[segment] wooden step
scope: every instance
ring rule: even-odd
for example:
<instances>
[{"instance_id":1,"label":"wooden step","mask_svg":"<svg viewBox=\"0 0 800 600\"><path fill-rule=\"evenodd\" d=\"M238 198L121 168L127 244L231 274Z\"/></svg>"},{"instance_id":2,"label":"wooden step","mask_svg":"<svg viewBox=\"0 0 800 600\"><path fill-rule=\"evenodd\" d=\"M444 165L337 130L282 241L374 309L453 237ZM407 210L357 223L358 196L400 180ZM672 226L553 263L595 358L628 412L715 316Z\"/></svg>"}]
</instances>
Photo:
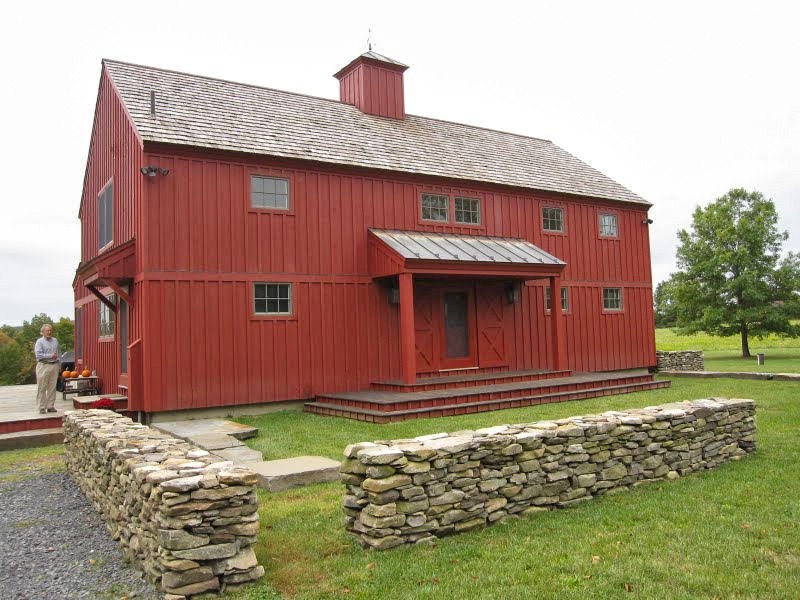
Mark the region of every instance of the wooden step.
<instances>
[{"instance_id":1,"label":"wooden step","mask_svg":"<svg viewBox=\"0 0 800 600\"><path fill-rule=\"evenodd\" d=\"M89 409L93 408L94 403L103 398L107 398L112 400L114 404L113 408L116 411L123 411L127 409L127 397L121 394L103 394L99 395L76 396L72 398L73 408L78 409Z\"/></svg>"},{"instance_id":2,"label":"wooden step","mask_svg":"<svg viewBox=\"0 0 800 600\"><path fill-rule=\"evenodd\" d=\"M452 389L402 393L394 392L358 392L318 395L316 401L331 405L346 407L356 407L379 411L389 412L420 408L428 408L536 395L543 395L567 391L574 391L603 385L608 386L652 382L652 375L646 373L600 374L587 374L557 379L505 383Z\"/></svg>"},{"instance_id":3,"label":"wooden step","mask_svg":"<svg viewBox=\"0 0 800 600\"><path fill-rule=\"evenodd\" d=\"M390 391L407 393L412 392L462 388L467 387L490 385L567 377L571 375L571 371L567 370L552 371L542 370L524 370L522 371L514 371L483 373L471 373L461 372L457 374L440 375L435 377L421 377L417 382L410 384L395 380L373 382L370 387L375 391Z\"/></svg>"},{"instance_id":4,"label":"wooden step","mask_svg":"<svg viewBox=\"0 0 800 600\"><path fill-rule=\"evenodd\" d=\"M524 407L542 404L584 399L665 388L670 386L671 381L649 381L643 380L638 382L610 385L602 385L591 387L487 400L466 402L433 406L395 410L378 410L356 406L346 406L319 401L308 403L303 407L305 411L320 415L335 416L376 423L385 423L420 418L431 418Z\"/></svg>"}]
</instances>

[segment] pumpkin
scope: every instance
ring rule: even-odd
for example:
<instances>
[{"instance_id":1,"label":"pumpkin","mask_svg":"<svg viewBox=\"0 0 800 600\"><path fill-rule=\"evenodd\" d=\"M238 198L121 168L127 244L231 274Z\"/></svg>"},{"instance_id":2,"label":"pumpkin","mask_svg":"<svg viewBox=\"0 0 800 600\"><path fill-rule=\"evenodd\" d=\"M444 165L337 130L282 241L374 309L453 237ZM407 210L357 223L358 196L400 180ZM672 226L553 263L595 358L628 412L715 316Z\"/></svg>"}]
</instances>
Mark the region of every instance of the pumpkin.
<instances>
[{"instance_id":1,"label":"pumpkin","mask_svg":"<svg viewBox=\"0 0 800 600\"><path fill-rule=\"evenodd\" d=\"M62 372L62 378L70 378L71 376L71 372L67 370L66 370Z\"/></svg>"},{"instance_id":2,"label":"pumpkin","mask_svg":"<svg viewBox=\"0 0 800 600\"><path fill-rule=\"evenodd\" d=\"M84 369L82 373L82 376L84 377L88 377L92 374L91 373L88 369Z\"/></svg>"},{"instance_id":3,"label":"pumpkin","mask_svg":"<svg viewBox=\"0 0 800 600\"><path fill-rule=\"evenodd\" d=\"M78 372L76 371L71 371L70 373L70 377L72 378L76 378L78 376Z\"/></svg>"}]
</instances>

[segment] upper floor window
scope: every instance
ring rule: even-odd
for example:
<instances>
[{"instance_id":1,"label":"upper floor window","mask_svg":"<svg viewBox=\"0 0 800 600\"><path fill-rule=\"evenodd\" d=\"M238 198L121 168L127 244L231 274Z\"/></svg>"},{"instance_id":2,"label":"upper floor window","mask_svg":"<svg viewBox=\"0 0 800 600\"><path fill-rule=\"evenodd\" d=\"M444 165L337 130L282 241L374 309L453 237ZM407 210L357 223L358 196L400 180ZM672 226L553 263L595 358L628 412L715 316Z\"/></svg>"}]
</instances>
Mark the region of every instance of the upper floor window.
<instances>
[{"instance_id":1,"label":"upper floor window","mask_svg":"<svg viewBox=\"0 0 800 600\"><path fill-rule=\"evenodd\" d=\"M561 306L562 312L567 312L569 309L569 295L567 287L561 287L560 290L561 302ZM551 296L552 292L549 286L545 288L545 309L550 312L551 309Z\"/></svg>"},{"instance_id":2,"label":"upper floor window","mask_svg":"<svg viewBox=\"0 0 800 600\"><path fill-rule=\"evenodd\" d=\"M110 337L115 335L115 313L105 302L100 302L99 305L98 330L98 337ZM113 304L116 302L116 297L115 293L108 296L108 300Z\"/></svg>"},{"instance_id":3,"label":"upper floor window","mask_svg":"<svg viewBox=\"0 0 800 600\"><path fill-rule=\"evenodd\" d=\"M424 220L449 222L449 196L445 195L425 194L421 194L421 218Z\"/></svg>"},{"instance_id":4,"label":"upper floor window","mask_svg":"<svg viewBox=\"0 0 800 600\"><path fill-rule=\"evenodd\" d=\"M289 201L289 183L288 179L272 177L251 175L251 207L284 210L289 210L290 206Z\"/></svg>"},{"instance_id":5,"label":"upper floor window","mask_svg":"<svg viewBox=\"0 0 800 600\"><path fill-rule=\"evenodd\" d=\"M108 245L113 241L113 182L109 182L98 195L98 238L99 248L103 248Z\"/></svg>"},{"instance_id":6,"label":"upper floor window","mask_svg":"<svg viewBox=\"0 0 800 600\"><path fill-rule=\"evenodd\" d=\"M253 283L254 314L259 315L291 315L293 310L292 305L292 285L289 283Z\"/></svg>"},{"instance_id":7,"label":"upper floor window","mask_svg":"<svg viewBox=\"0 0 800 600\"><path fill-rule=\"evenodd\" d=\"M603 288L603 309L609 311L621 311L623 306L622 303L622 292L621 288Z\"/></svg>"},{"instance_id":8,"label":"upper floor window","mask_svg":"<svg viewBox=\"0 0 800 600\"><path fill-rule=\"evenodd\" d=\"M618 237L618 224L617 215L611 214L599 214L599 230L600 236L607 237Z\"/></svg>"},{"instance_id":9,"label":"upper floor window","mask_svg":"<svg viewBox=\"0 0 800 600\"><path fill-rule=\"evenodd\" d=\"M545 231L562 232L564 231L564 216L562 208L548 207L542 207L542 226Z\"/></svg>"},{"instance_id":10,"label":"upper floor window","mask_svg":"<svg viewBox=\"0 0 800 600\"><path fill-rule=\"evenodd\" d=\"M480 199L476 198L460 197L455 197L454 201L455 213L455 223L466 224L479 225L481 221Z\"/></svg>"}]
</instances>

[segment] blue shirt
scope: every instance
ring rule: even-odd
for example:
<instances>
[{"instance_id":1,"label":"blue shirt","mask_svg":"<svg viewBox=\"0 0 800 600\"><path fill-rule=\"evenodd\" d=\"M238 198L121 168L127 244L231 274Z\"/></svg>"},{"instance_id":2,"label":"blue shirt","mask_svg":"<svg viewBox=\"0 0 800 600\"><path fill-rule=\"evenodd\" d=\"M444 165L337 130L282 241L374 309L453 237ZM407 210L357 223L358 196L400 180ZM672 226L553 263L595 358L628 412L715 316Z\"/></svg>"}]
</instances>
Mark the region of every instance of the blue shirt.
<instances>
[{"instance_id":1,"label":"blue shirt","mask_svg":"<svg viewBox=\"0 0 800 600\"><path fill-rule=\"evenodd\" d=\"M36 341L34 349L36 360L55 363L60 361L59 343L55 337L51 337L48 339L43 336ZM53 358L54 352L57 358Z\"/></svg>"}]
</instances>

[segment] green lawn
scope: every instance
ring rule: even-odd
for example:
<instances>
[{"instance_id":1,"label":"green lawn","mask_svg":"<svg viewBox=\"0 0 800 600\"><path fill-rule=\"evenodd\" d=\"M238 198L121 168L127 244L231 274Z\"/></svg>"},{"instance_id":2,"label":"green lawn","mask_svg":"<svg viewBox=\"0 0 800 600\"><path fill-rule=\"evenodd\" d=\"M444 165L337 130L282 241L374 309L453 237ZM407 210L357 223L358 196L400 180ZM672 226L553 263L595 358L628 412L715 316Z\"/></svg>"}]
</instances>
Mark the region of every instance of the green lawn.
<instances>
[{"instance_id":1,"label":"green lawn","mask_svg":"<svg viewBox=\"0 0 800 600\"><path fill-rule=\"evenodd\" d=\"M656 329L656 349L661 350L704 350L705 370L729 371L776 372L800 372L800 339L782 338L773 335L761 340L750 338L749 343L752 358L743 359L741 355L741 342L739 336L719 337L705 334L687 335L680 335L668 328ZM765 353L765 364L761 366L757 365L756 353Z\"/></svg>"},{"instance_id":2,"label":"green lawn","mask_svg":"<svg viewBox=\"0 0 800 600\"><path fill-rule=\"evenodd\" d=\"M340 505L343 489L339 484L325 484L274 494L261 493L262 531L256 553L268 570L264 581L237 592L236 598L576 598L796 598L800 580L800 465L796 458L800 453L800 387L788 382L725 380L675 380L671 389L482 414L379 425L287 412L240 420L259 426L261 434L249 443L272 459L309 452L338 458L347 443L551 418L710 396L746 397L756 399L759 446L756 454L712 472L687 477L671 483L661 482L593 500L576 508L552 512L440 540L435 547L405 548L384 552L364 551L343 531Z\"/></svg>"}]
</instances>

